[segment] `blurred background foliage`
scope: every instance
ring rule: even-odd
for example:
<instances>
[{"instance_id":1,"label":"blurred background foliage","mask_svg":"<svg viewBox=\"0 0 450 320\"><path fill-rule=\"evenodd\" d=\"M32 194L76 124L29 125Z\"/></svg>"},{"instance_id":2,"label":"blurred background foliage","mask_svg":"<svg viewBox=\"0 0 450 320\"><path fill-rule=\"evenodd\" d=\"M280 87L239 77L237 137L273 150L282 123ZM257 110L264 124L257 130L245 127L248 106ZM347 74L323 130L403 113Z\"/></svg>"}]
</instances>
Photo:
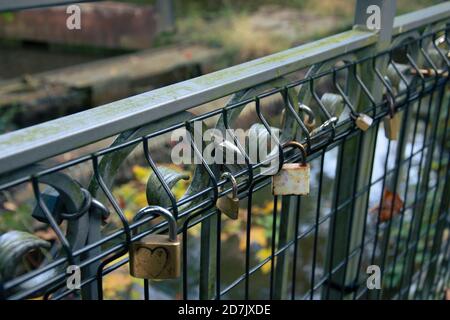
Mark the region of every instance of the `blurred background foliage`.
<instances>
[{"instance_id":1,"label":"blurred background foliage","mask_svg":"<svg viewBox=\"0 0 450 320\"><path fill-rule=\"evenodd\" d=\"M176 20L176 31L172 33L166 33L160 34L156 42L159 45L186 43L199 43L221 47L235 55L233 62L240 62L283 50L293 46L350 28L352 24L355 0L262 0L258 1L250 0L243 1L231 0L173 0ZM438 0L397 0L397 15L442 2ZM142 4L154 4L155 0L126 0L126 2Z\"/></svg>"}]
</instances>

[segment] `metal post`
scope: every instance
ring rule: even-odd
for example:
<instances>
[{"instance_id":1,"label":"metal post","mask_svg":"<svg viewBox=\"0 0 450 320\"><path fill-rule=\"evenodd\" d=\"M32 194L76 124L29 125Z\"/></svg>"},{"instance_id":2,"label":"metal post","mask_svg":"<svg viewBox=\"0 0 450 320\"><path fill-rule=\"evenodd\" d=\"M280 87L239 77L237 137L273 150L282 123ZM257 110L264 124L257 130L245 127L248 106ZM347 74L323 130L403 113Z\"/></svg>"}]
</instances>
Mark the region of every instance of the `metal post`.
<instances>
[{"instance_id":1,"label":"metal post","mask_svg":"<svg viewBox=\"0 0 450 320\"><path fill-rule=\"evenodd\" d=\"M173 8L174 8L172 0L157 0L156 5L156 6L158 13L159 18L158 20L159 24L158 28L159 32L170 32L174 31L175 27L175 17Z\"/></svg>"},{"instance_id":2,"label":"metal post","mask_svg":"<svg viewBox=\"0 0 450 320\"><path fill-rule=\"evenodd\" d=\"M329 280L322 294L324 298L336 299L349 297L347 288L351 288L358 280L358 254L347 260L348 254L361 245L366 216L368 197L368 193L355 199L354 206L346 206L334 214L330 225L335 224L330 233L326 266L327 270L334 270L342 261L346 261L347 268L341 268L330 276ZM374 156L377 132L377 126L374 126L363 134L348 140L341 146L337 170L341 169L346 173L341 175L337 172L337 177L340 181L340 188L335 187L336 208L340 207L340 202L353 196L354 192L370 184L372 172L372 160ZM396 11L396 1L379 1L358 0L356 6L354 28L368 30L368 18L373 14L369 7L374 5L379 8L381 25L378 31L378 40L376 44L359 53L361 57L376 53L388 48L391 42L393 23ZM380 102L382 98L382 85L373 72L371 66L371 62L367 62L362 65L362 72L361 77L374 97L375 101ZM356 110L360 111L370 105L369 99L362 94L356 106ZM387 66L387 58L381 58L377 60L377 68L384 74ZM350 89L358 84L351 83Z\"/></svg>"},{"instance_id":3,"label":"metal post","mask_svg":"<svg viewBox=\"0 0 450 320\"><path fill-rule=\"evenodd\" d=\"M285 196L281 198L282 207L281 206L278 242L278 247L281 247L294 238L296 224L295 221L296 211L299 210L298 203L300 197L294 196ZM287 299L289 280L289 275L291 264L293 261L291 251L287 250L280 255L271 263L275 263L275 277L273 295L273 299L278 300L282 300Z\"/></svg>"}]
</instances>

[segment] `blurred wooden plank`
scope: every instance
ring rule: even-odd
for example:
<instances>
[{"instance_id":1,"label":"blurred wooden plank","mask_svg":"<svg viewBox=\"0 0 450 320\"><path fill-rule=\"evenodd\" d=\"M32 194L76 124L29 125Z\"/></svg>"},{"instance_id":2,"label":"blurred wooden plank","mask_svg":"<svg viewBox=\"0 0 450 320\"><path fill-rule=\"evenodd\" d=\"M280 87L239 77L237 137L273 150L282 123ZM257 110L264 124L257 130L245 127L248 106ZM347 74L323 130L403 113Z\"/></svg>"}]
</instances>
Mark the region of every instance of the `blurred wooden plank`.
<instances>
[{"instance_id":1,"label":"blurred wooden plank","mask_svg":"<svg viewBox=\"0 0 450 320\"><path fill-rule=\"evenodd\" d=\"M33 41L47 43L98 47L116 49L143 49L150 48L158 30L157 14L153 6L145 5L146 6L109 1L104 2L76 4L80 9L80 29L68 29L67 21L74 11L66 11L69 5L45 8L40 8L9 13L0 17L0 37L9 39ZM14 6L13 0L10 7Z\"/></svg>"},{"instance_id":2,"label":"blurred wooden plank","mask_svg":"<svg viewBox=\"0 0 450 320\"><path fill-rule=\"evenodd\" d=\"M0 81L0 115L12 108L18 109L15 124L21 127L51 119L130 96L143 91L149 90L200 75L200 73L211 71L213 62L223 54L222 50L198 46L178 46L155 50L144 50L139 52L73 66L10 80Z\"/></svg>"}]
</instances>

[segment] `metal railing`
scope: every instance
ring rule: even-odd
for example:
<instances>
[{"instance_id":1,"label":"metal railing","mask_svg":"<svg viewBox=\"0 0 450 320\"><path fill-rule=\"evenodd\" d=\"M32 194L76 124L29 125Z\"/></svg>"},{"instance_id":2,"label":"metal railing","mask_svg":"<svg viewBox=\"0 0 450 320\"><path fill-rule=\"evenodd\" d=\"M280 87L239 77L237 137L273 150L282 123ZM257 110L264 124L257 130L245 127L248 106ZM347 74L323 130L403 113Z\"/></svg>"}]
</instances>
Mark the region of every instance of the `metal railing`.
<instances>
[{"instance_id":1,"label":"metal railing","mask_svg":"<svg viewBox=\"0 0 450 320\"><path fill-rule=\"evenodd\" d=\"M163 298L207 299L235 298L290 299L441 298L449 283L449 196L448 96L449 40L447 36L450 6L448 2L395 18L395 1L376 1L381 9L381 30L370 31L365 26L368 1L358 1L352 30L236 66L72 115L0 136L0 191L8 203L0 217L19 210L19 205L9 205L32 191L34 200L33 216L55 233L50 243L28 233L6 232L0 238L1 297L19 299L41 296L47 299L79 298L86 299L104 299L104 279L128 265L130 245L150 234L166 231L168 225L154 216L137 217L136 203L127 203L117 195L120 186L129 181L131 168L127 159L145 166L153 173L143 185L149 205L168 209L176 218L182 246L181 275L179 279L156 282L142 280L142 299ZM311 190L308 196L271 196L270 190L271 177L263 173L267 159L252 163L247 149L233 136L232 146L245 157L245 164L228 166L208 163L204 156L206 145L194 143L198 123L224 133L243 125L258 135L273 136L274 128L280 132L275 149L294 139L304 146L311 169ZM198 165L173 167L161 166L170 162L169 135L178 130L183 132L192 151L201 161ZM231 222L216 206L217 199L232 191L221 175L229 170L237 180L240 207L238 222ZM395 114L402 118L396 141L384 138L381 121ZM370 290L367 285L367 268L372 264L381 270L382 290ZM66 268L69 264L81 267L81 290L68 287ZM276 155L279 164L300 160L300 153L285 149ZM48 252L28 270L18 270L18 265L42 251ZM367 131L359 129L358 120L364 113L374 120ZM174 187L187 177L192 178L183 195L175 194ZM116 137L109 147L99 147L98 140ZM57 156L68 152L79 155L69 160ZM230 97L224 107L222 97Z\"/></svg>"}]
</instances>

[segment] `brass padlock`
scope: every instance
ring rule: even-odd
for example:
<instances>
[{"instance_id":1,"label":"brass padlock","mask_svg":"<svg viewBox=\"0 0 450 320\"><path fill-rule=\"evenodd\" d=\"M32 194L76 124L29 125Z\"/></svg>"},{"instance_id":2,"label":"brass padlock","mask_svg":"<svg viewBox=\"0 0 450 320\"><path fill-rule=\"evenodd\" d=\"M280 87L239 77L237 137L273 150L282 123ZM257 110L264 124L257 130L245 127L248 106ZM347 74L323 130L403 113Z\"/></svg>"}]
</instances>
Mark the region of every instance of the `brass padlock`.
<instances>
[{"instance_id":1,"label":"brass padlock","mask_svg":"<svg viewBox=\"0 0 450 320\"><path fill-rule=\"evenodd\" d=\"M302 144L295 141L287 142L283 147L283 149L287 147L294 147L300 149L302 156L302 163L285 163L279 172L272 177L272 191L273 195L308 195L310 191L310 167L308 163L306 163L306 151Z\"/></svg>"},{"instance_id":2,"label":"brass padlock","mask_svg":"<svg viewBox=\"0 0 450 320\"><path fill-rule=\"evenodd\" d=\"M385 136L390 140L397 140L398 138L399 131L400 127L400 114L399 114L395 112L395 103L391 95L386 95L387 101L388 101L389 111L389 115L387 115L384 119Z\"/></svg>"},{"instance_id":3,"label":"brass padlock","mask_svg":"<svg viewBox=\"0 0 450 320\"><path fill-rule=\"evenodd\" d=\"M220 179L225 178L229 179L232 184L232 195L227 194L223 196L218 199L216 205L219 210L231 219L236 220L238 219L239 207L239 199L237 195L238 191L236 179L234 177L230 172L224 172Z\"/></svg>"},{"instance_id":4,"label":"brass padlock","mask_svg":"<svg viewBox=\"0 0 450 320\"><path fill-rule=\"evenodd\" d=\"M367 131L369 129L373 122L373 119L369 116L365 114L361 113L359 113L356 118L355 122L357 127L363 131Z\"/></svg>"},{"instance_id":5,"label":"brass padlock","mask_svg":"<svg viewBox=\"0 0 450 320\"><path fill-rule=\"evenodd\" d=\"M171 212L161 207L152 206L142 210L137 214L135 218L140 218L145 214L157 214L164 217L168 221L169 231L169 235L155 234L151 234L146 236L138 241L131 243L129 249L130 273L133 277L144 279L173 279L179 277L180 273L180 243L177 234L177 223Z\"/></svg>"}]
</instances>

